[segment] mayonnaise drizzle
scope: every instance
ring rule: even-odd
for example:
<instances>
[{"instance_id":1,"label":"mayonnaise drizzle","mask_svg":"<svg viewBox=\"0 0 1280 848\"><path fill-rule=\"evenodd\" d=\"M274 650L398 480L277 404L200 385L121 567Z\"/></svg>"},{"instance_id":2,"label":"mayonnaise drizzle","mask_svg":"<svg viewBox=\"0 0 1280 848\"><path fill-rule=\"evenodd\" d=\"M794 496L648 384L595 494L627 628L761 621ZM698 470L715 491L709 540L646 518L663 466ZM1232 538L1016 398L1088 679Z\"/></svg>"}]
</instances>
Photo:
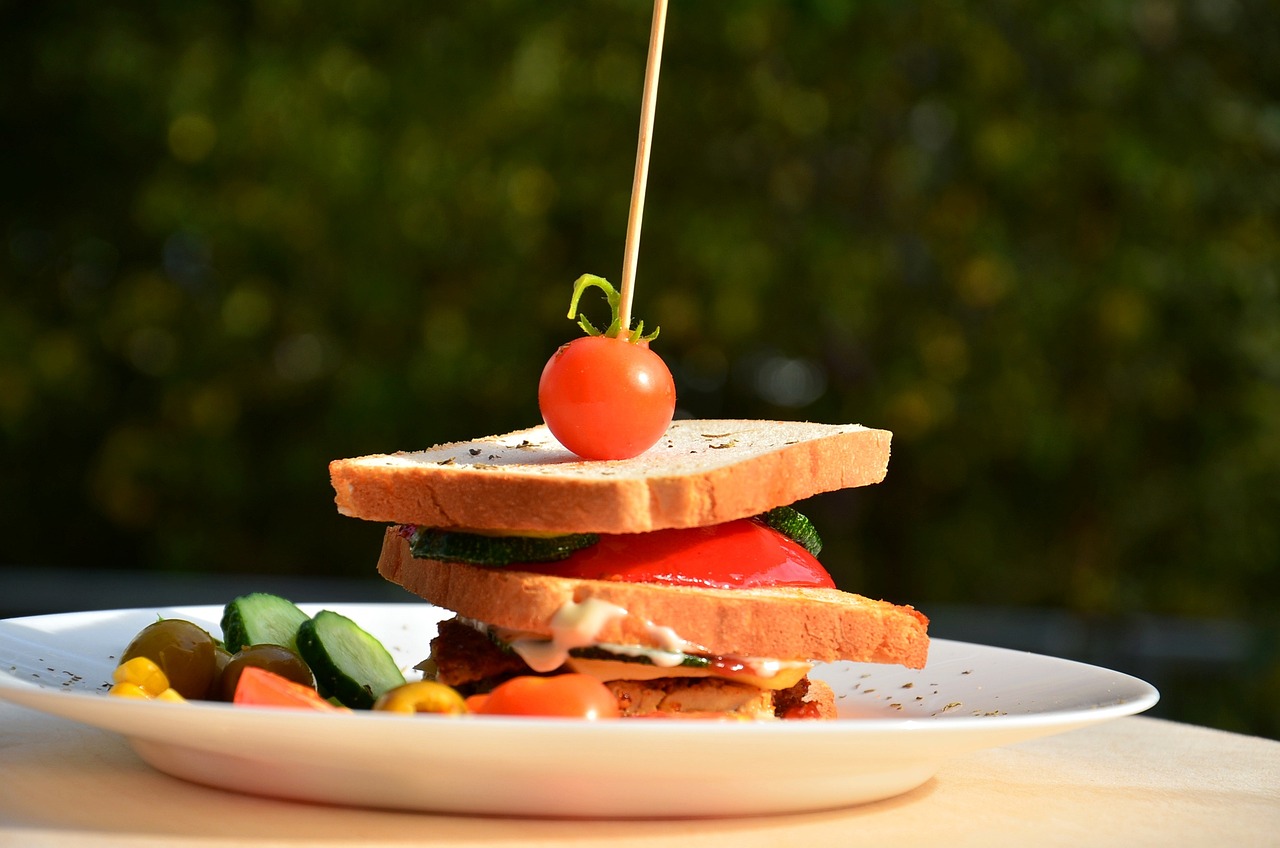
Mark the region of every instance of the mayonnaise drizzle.
<instances>
[{"instance_id":1,"label":"mayonnaise drizzle","mask_svg":"<svg viewBox=\"0 0 1280 848\"><path fill-rule=\"evenodd\" d=\"M596 637L602 628L611 621L628 614L627 609L596 598L588 598L581 602L569 601L558 610L549 623L552 638L520 637L510 642L510 646L535 672L550 672L558 668L568 660L568 653L571 649L596 645Z\"/></svg>"},{"instance_id":2,"label":"mayonnaise drizzle","mask_svg":"<svg viewBox=\"0 0 1280 848\"><path fill-rule=\"evenodd\" d=\"M609 622L629 614L625 608L597 598L588 598L580 602L569 601L558 610L549 623L550 635L505 631L472 619L462 619L480 631L492 630L535 672L544 673L554 671L569 661L569 652L575 648L596 647L618 656L645 659L654 667L673 668L680 666L689 655L707 655L709 651L685 640L671 627L646 622L646 631L649 637L658 643L658 647L601 642L595 638ZM739 663L752 667L756 676L768 679L789 668L810 665L803 662L787 662L766 658L740 658Z\"/></svg>"}]
</instances>

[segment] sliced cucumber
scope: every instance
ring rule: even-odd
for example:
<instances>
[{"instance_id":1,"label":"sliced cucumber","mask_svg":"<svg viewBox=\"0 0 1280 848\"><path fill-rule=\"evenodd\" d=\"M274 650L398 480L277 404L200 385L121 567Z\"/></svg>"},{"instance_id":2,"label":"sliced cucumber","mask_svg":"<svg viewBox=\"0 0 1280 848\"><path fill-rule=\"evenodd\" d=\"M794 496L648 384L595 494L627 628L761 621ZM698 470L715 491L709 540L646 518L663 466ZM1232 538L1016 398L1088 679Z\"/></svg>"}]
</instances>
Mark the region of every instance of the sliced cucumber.
<instances>
[{"instance_id":1,"label":"sliced cucumber","mask_svg":"<svg viewBox=\"0 0 1280 848\"><path fill-rule=\"evenodd\" d=\"M321 695L336 698L341 704L354 709L370 709L378 697L387 691L406 682L403 674L387 650L379 641L348 618L335 612L325 610L300 625L297 635L297 650L311 668Z\"/></svg>"},{"instance_id":2,"label":"sliced cucumber","mask_svg":"<svg viewBox=\"0 0 1280 848\"><path fill-rule=\"evenodd\" d=\"M799 544L815 557L821 552L823 544L815 528L808 518L789 506L775 508L759 516L764 523L787 536Z\"/></svg>"},{"instance_id":3,"label":"sliced cucumber","mask_svg":"<svg viewBox=\"0 0 1280 848\"><path fill-rule=\"evenodd\" d=\"M592 545L598 541L598 536L591 534L574 534L550 537L492 536L419 527L409 538L411 553L417 558L466 563L485 566L504 566L512 563L557 561L564 559L574 552Z\"/></svg>"},{"instance_id":4,"label":"sliced cucumber","mask_svg":"<svg viewBox=\"0 0 1280 848\"><path fill-rule=\"evenodd\" d=\"M234 599L224 607L221 625L226 650L233 654L244 647L262 644L280 645L296 651L296 637L299 626L310 617L290 601L269 593L252 593Z\"/></svg>"}]
</instances>

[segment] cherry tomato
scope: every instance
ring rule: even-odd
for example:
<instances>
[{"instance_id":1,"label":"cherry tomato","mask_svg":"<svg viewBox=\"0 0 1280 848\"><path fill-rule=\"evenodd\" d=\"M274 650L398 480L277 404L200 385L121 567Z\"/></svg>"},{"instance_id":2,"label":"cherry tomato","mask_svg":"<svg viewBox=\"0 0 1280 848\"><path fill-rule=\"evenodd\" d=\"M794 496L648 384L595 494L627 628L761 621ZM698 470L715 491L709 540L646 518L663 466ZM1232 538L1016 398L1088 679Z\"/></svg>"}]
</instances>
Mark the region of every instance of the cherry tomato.
<instances>
[{"instance_id":1,"label":"cherry tomato","mask_svg":"<svg viewBox=\"0 0 1280 848\"><path fill-rule=\"evenodd\" d=\"M601 681L588 675L573 673L548 677L526 676L516 677L497 686L487 695L473 696L466 700L470 712L489 715L548 716L578 718L590 720L618 718L619 713L615 696Z\"/></svg>"},{"instance_id":2,"label":"cherry tomato","mask_svg":"<svg viewBox=\"0 0 1280 848\"><path fill-rule=\"evenodd\" d=\"M657 443L674 417L675 387L671 373L661 358L643 341L633 342L622 337L586 336L562 345L545 365L539 384L539 404L544 422L564 447L587 460L614 460L635 457Z\"/></svg>"}]
</instances>

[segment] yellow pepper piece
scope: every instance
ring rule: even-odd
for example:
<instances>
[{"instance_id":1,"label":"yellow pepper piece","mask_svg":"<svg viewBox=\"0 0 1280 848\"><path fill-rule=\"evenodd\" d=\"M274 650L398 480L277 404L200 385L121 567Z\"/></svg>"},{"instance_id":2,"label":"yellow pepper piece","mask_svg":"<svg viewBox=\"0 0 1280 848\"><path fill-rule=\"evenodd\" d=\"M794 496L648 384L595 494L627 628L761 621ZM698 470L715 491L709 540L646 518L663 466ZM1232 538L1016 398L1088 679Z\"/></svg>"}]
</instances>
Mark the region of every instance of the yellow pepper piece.
<instances>
[{"instance_id":1,"label":"yellow pepper piece","mask_svg":"<svg viewBox=\"0 0 1280 848\"><path fill-rule=\"evenodd\" d=\"M374 704L373 710L403 713L430 713L456 715L466 712L465 702L457 691L443 684L431 681L420 681L401 685L384 693Z\"/></svg>"},{"instance_id":2,"label":"yellow pepper piece","mask_svg":"<svg viewBox=\"0 0 1280 848\"><path fill-rule=\"evenodd\" d=\"M186 699L177 691L171 688L167 688L162 692L155 696L155 700L179 703L185 703Z\"/></svg>"},{"instance_id":3,"label":"yellow pepper piece","mask_svg":"<svg viewBox=\"0 0 1280 848\"><path fill-rule=\"evenodd\" d=\"M153 697L170 688L170 682L162 669L152 660L143 656L137 656L116 667L112 678L116 683L129 682L137 685Z\"/></svg>"}]
</instances>

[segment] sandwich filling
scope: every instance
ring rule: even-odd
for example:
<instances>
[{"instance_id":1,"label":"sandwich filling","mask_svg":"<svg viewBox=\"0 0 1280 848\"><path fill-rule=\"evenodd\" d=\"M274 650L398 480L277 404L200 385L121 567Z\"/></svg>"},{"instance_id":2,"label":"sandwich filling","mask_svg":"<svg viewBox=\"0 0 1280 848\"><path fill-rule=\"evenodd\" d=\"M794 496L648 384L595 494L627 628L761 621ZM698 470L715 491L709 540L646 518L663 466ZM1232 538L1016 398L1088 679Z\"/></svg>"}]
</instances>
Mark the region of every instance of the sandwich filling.
<instances>
[{"instance_id":1,"label":"sandwich filling","mask_svg":"<svg viewBox=\"0 0 1280 848\"><path fill-rule=\"evenodd\" d=\"M442 624L424 671L465 693L482 692L517 674L575 671L597 677L613 690L625 715L717 714L747 718L817 716L830 714L830 707L820 707L810 692L810 662L803 659L721 656L705 647L689 643L669 628L647 621L646 627L655 647L600 642L596 636L610 620L630 614L620 606L590 597L561 606L542 633L512 631L461 616ZM821 546L810 527L806 535L808 547L759 518L734 521L712 527L667 530L618 536L604 535L566 545L572 549L552 561L504 563L495 567L565 578L730 589L783 586L834 587L834 582L810 550ZM401 530L414 548L424 535L415 528ZM434 538L432 554L439 554L441 539Z\"/></svg>"},{"instance_id":2,"label":"sandwich filling","mask_svg":"<svg viewBox=\"0 0 1280 848\"><path fill-rule=\"evenodd\" d=\"M576 551L558 562L521 564L521 570L567 578L735 589L784 586L835 587L830 575L807 549L758 519L742 519L709 527L670 529L627 535L601 535L597 543Z\"/></svg>"},{"instance_id":3,"label":"sandwich filling","mask_svg":"<svg viewBox=\"0 0 1280 848\"><path fill-rule=\"evenodd\" d=\"M822 543L806 517L786 506L760 516L703 527L666 529L634 534L582 534L536 537L439 530L402 524L398 532L408 540L414 557L431 560L464 562L489 567L507 567L526 572L565 578L731 589L789 586L835 588L834 580L817 559Z\"/></svg>"},{"instance_id":4,"label":"sandwich filling","mask_svg":"<svg viewBox=\"0 0 1280 848\"><path fill-rule=\"evenodd\" d=\"M809 663L760 659L681 655L677 665L655 665L652 659L668 662L673 658L667 652L655 651L656 657L646 657L634 646L615 646L603 642L566 650L564 663L542 673L577 672L590 674L603 681L616 696L623 716L689 717L694 716L753 719L833 717L835 705L828 686L808 679ZM545 636L509 634L484 623L455 618L443 622L431 644L431 656L421 667L427 677L452 686L465 695L486 692L507 679L539 671L524 661L520 648L529 656L529 644L520 645L521 639L546 643ZM547 656L535 649L530 656L537 662Z\"/></svg>"}]
</instances>

